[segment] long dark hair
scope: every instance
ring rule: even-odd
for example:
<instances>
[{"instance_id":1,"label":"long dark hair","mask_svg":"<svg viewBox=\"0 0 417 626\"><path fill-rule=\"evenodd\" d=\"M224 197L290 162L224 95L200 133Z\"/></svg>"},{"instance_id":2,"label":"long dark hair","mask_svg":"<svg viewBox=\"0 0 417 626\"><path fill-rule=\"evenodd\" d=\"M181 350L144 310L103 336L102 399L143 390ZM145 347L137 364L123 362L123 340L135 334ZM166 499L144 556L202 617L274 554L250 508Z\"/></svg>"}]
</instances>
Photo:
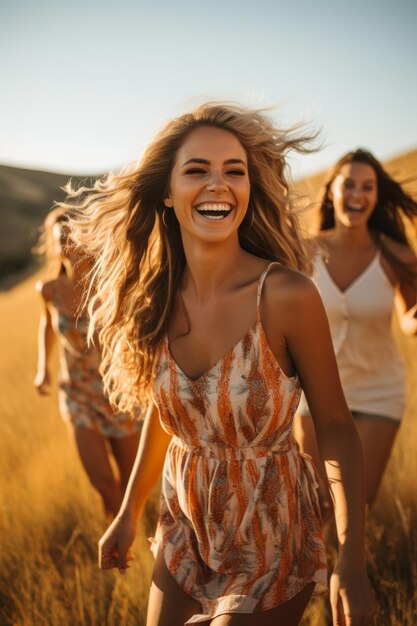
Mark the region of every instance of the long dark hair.
<instances>
[{"instance_id":1,"label":"long dark hair","mask_svg":"<svg viewBox=\"0 0 417 626\"><path fill-rule=\"evenodd\" d=\"M335 225L334 209L330 191L331 185L343 165L356 162L368 165L375 171L377 182L377 204L368 221L368 227L377 245L381 251L405 279L415 281L417 273L417 268L415 264L408 264L402 261L388 249L380 235L385 235L393 240L411 247L406 232L404 217L412 221L416 229L415 221L417 217L417 202L403 188L402 184L391 177L372 153L361 147L342 156L329 171L327 175L319 197L320 215L320 231L332 229Z\"/></svg>"}]
</instances>

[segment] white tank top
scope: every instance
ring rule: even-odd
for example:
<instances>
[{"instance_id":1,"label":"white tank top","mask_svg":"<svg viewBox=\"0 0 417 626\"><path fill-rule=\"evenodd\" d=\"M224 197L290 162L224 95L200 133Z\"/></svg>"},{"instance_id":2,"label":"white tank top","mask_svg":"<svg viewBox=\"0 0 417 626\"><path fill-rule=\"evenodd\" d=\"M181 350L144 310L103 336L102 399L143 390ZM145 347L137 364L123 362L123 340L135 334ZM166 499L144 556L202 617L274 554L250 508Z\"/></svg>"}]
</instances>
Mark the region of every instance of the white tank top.
<instances>
[{"instance_id":1,"label":"white tank top","mask_svg":"<svg viewBox=\"0 0 417 626\"><path fill-rule=\"evenodd\" d=\"M392 334L391 323L394 300L394 289L380 263L380 255L378 251L374 258L359 276L344 291L340 290L331 277L321 255L315 256L315 281L323 301L328 317L342 385L348 405L350 410L389 417L397 420L401 419L405 408L406 374L404 364Z\"/></svg>"}]
</instances>

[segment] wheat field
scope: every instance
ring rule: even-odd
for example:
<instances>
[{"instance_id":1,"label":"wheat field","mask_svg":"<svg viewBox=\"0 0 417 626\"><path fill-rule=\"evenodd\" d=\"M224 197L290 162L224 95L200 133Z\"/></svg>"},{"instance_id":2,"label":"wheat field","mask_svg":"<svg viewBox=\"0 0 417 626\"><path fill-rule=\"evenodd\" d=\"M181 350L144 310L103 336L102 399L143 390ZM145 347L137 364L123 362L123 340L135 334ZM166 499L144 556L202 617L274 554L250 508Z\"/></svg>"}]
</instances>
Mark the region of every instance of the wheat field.
<instances>
[{"instance_id":1,"label":"wheat field","mask_svg":"<svg viewBox=\"0 0 417 626\"><path fill-rule=\"evenodd\" d=\"M0 626L142 626L145 622L147 595L151 576L152 560L147 539L152 533L156 518L158 493L154 493L146 509L134 547L135 560L124 578L114 572L101 572L96 566L96 544L106 525L100 502L81 468L71 436L59 417L55 390L50 398L38 398L32 383L35 374L37 325L40 306L34 287L37 276L33 276L7 293L0 294L0 343L2 350L0 375ZM369 570L379 607L373 623L379 626L415 626L417 622L417 488L417 338L403 338L396 334L406 362L409 376L408 408L393 451L376 504L369 514L367 525L367 546ZM303 626L323 626L329 623L326 599L312 601L302 622Z\"/></svg>"},{"instance_id":2,"label":"wheat field","mask_svg":"<svg viewBox=\"0 0 417 626\"><path fill-rule=\"evenodd\" d=\"M147 540L155 522L157 493L148 505L135 545L135 561L125 577L112 572L103 573L96 567L96 542L106 525L99 500L82 472L71 437L59 417L55 395L46 399L37 397L32 385L35 367L38 303L34 288L34 278L0 297L0 330L2 350L0 385L0 538L0 626L141 626L145 621L146 601L152 563ZM417 379L416 338L400 341L410 372L409 407L399 434L378 500L368 519L368 562L379 605L378 625L411 626L417 623L417 595L415 590L417 577L416 477L417 473ZM320 626L326 624L326 605L321 599L311 603L302 626Z\"/></svg>"}]
</instances>

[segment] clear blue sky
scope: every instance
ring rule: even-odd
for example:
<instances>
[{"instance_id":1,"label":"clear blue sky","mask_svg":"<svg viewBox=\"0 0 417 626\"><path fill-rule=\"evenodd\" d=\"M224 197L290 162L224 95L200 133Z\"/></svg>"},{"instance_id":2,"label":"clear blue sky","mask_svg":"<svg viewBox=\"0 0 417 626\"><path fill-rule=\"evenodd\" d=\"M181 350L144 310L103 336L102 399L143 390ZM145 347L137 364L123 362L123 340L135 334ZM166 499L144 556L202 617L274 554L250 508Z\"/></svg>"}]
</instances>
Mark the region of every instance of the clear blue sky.
<instances>
[{"instance_id":1,"label":"clear blue sky","mask_svg":"<svg viewBox=\"0 0 417 626\"><path fill-rule=\"evenodd\" d=\"M284 103L275 117L283 125L305 120L321 130L325 147L317 154L296 160L295 175L313 172L328 166L346 150L362 145L383 159L417 146L417 2L413 0L238 0L97 0L1 0L0 39L0 163L74 173L94 173L113 169L135 159L163 121L204 99L216 97L237 100L253 106Z\"/></svg>"}]
</instances>

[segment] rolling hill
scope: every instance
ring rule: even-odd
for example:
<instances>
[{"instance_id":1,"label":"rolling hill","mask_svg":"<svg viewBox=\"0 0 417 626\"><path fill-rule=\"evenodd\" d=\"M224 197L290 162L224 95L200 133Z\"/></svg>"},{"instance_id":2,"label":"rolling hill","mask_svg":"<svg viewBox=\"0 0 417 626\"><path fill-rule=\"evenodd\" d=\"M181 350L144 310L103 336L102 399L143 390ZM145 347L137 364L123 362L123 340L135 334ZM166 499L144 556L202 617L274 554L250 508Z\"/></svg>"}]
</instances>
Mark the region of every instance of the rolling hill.
<instances>
[{"instance_id":1,"label":"rolling hill","mask_svg":"<svg viewBox=\"0 0 417 626\"><path fill-rule=\"evenodd\" d=\"M38 237L38 230L53 203L64 199L66 193L61 189L71 177L76 184L82 180L91 181L94 177L84 177L18 168L0 164L0 291L12 287L37 269L38 265L33 256L32 249ZM386 167L397 179L410 181L409 188L412 193L417 193L417 148L385 162ZM315 175L297 182L295 186L313 202L326 172L320 172ZM314 228L316 214L313 207L303 215L308 230Z\"/></svg>"},{"instance_id":2,"label":"rolling hill","mask_svg":"<svg viewBox=\"0 0 417 626\"><path fill-rule=\"evenodd\" d=\"M81 177L0 165L0 289L4 290L11 287L19 282L38 267L32 253L32 248L37 240L40 226L53 203L65 199L65 192L61 189L71 177L75 182L83 180Z\"/></svg>"}]
</instances>

